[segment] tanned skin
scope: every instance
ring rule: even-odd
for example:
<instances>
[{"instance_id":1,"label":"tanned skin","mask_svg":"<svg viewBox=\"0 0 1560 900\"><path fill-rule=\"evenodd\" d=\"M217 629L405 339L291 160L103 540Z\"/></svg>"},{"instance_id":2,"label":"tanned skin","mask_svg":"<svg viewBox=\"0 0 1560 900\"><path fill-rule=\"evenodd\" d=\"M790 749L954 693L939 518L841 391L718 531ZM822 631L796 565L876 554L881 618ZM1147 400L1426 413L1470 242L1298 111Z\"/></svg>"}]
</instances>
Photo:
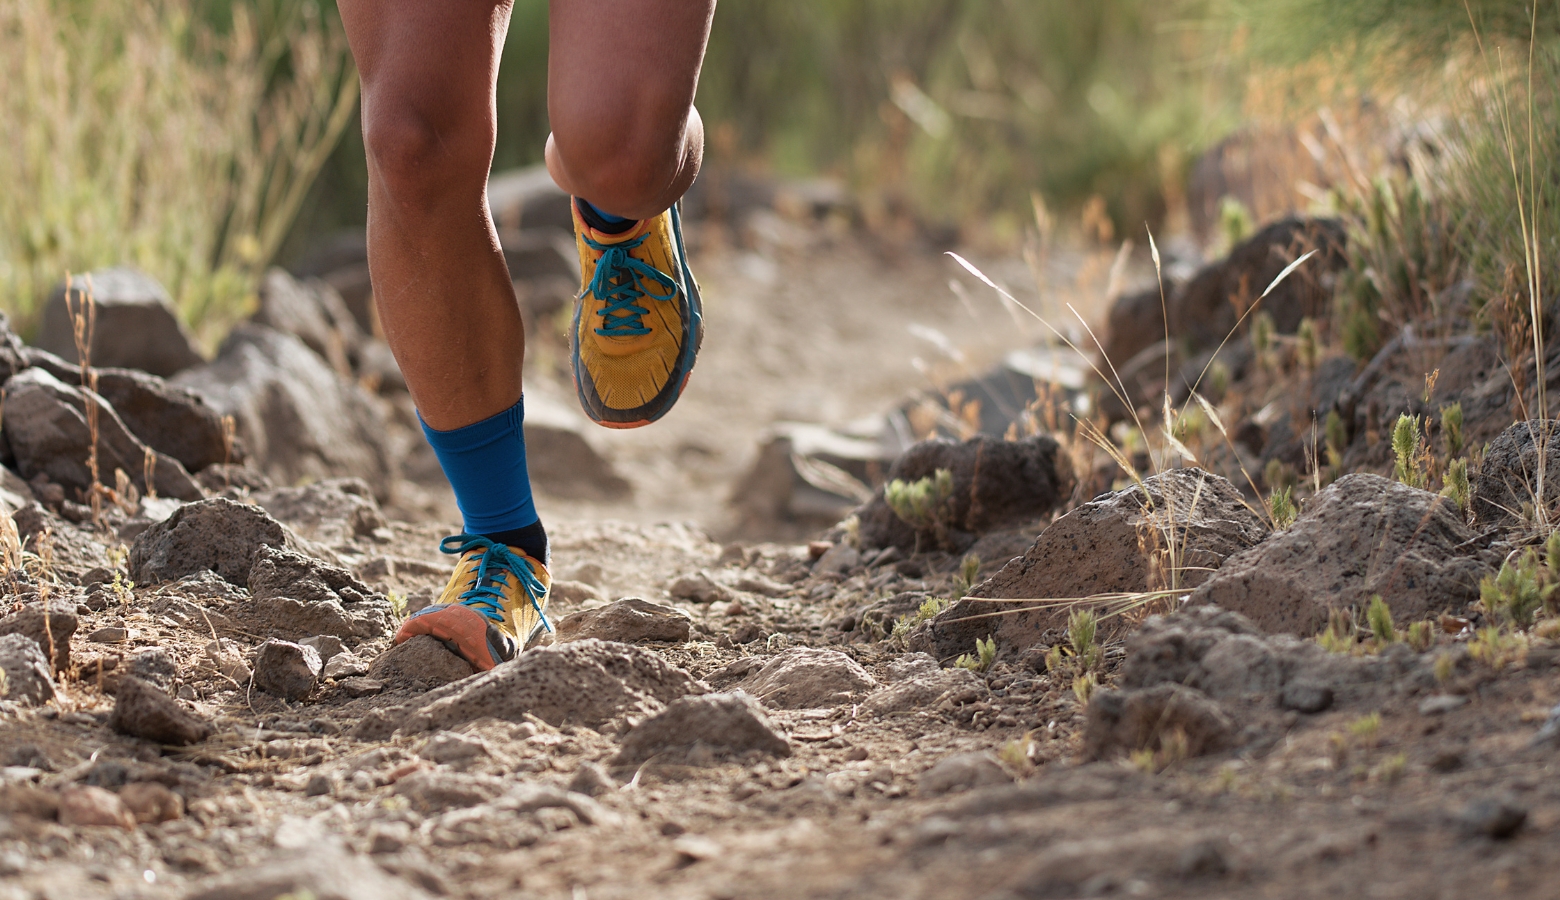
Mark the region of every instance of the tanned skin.
<instances>
[{"instance_id":1,"label":"tanned skin","mask_svg":"<svg viewBox=\"0 0 1560 900\"><path fill-rule=\"evenodd\" d=\"M520 398L525 336L517 300L487 205L486 186L496 138L496 76L512 3L487 0L339 0L338 5L362 81L362 115L369 174L368 253L375 300L383 330L424 421L436 430L451 430L486 419L512 406ZM648 219L669 207L693 184L703 156L703 125L692 104L715 0L550 0L548 108L552 130L544 152L549 172L561 188L616 216Z\"/></svg>"}]
</instances>

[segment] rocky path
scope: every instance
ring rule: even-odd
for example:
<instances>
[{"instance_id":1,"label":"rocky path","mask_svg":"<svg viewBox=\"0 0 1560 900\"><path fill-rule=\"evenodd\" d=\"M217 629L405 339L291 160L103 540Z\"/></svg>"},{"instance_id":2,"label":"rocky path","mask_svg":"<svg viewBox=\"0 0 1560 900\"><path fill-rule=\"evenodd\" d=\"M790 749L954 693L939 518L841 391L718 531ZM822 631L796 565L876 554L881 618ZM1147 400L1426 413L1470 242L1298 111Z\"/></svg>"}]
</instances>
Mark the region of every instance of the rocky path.
<instances>
[{"instance_id":1,"label":"rocky path","mask_svg":"<svg viewBox=\"0 0 1560 900\"><path fill-rule=\"evenodd\" d=\"M8 897L268 897L309 889L316 897L614 897L1271 896L1543 896L1560 817L1547 720L1560 651L1538 641L1499 670L1459 649L1418 653L1401 643L1376 656L1325 653L1313 643L1265 636L1238 615L1201 609L1139 631L1122 656L1108 647L1102 677L1118 685L1081 705L1070 673L1005 658L983 673L948 667L861 628L865 601L946 592L949 578L894 564L820 576L806 547L717 545L690 528L609 523L559 528L559 553L589 546L593 558L559 585L560 644L477 678L435 644L383 652L399 596L426 597L439 574L416 560L429 530L397 525L324 551L381 580L371 584L305 554L265 549L239 584L189 569L238 554L269 531L307 551L312 546L254 508L214 499L185 508L181 527L153 526L132 545L129 570L62 571L50 597L72 654L50 705L7 702L3 724L3 894ZM275 603L295 621L323 622L304 646L275 642ZM60 557L91 554L87 532L56 520ZM290 511L298 523L330 504L328 485ZM0 631L34 635L23 612L0 622Z\"/></svg>"},{"instance_id":2,"label":"rocky path","mask_svg":"<svg viewBox=\"0 0 1560 900\"><path fill-rule=\"evenodd\" d=\"M801 276L711 307L737 341L714 347L668 427L591 441L630 494L546 498L556 561L555 640L481 676L430 639L389 646L398 619L432 599L448 570L434 548L448 528L431 488L323 476L385 464L328 442L248 443L246 465L213 402L267 437L289 421L310 441L327 433L293 394L302 371L352 411L353 429L395 431L396 397L367 398L368 341L332 361L269 326L247 325L212 365L179 377L212 401L122 369L97 372L117 488L84 494L87 396L78 368L0 335L7 384L0 522L0 900L47 898L692 898L1549 897L1560 828L1554 757L1560 742L1560 629L1540 602L1534 623L1480 598L1479 584L1537 539L1508 513L1540 465L1560 479L1560 460L1519 425L1494 439L1471 483L1473 517L1446 498L1375 475L1332 473L1293 522L1276 523L1232 482L1187 465L1118 491L1067 443L1048 436L918 444L878 477L949 479L936 517L901 517L879 491L836 528L780 542L711 539L729 525L724 501L768 426L790 416L835 426L902 400L901 385L935 339L903 329L904 319L935 318L971 369L1027 341L964 311L936 257L851 262L851 250L772 241L710 259L708 284L764 285L779 264L811 263ZM1093 627L1032 597L1123 596ZM1372 420L1339 449L1370 471L1382 453ZM1493 397L1485 369L1464 360L1441 382ZM556 361L535 353L532 390L558 393ZM1257 373L1239 387L1261 409L1284 390ZM1418 357L1375 376L1403 395ZM1261 437L1274 447L1295 441L1273 415ZM1378 399L1358 406L1382 420L1396 412Z\"/></svg>"}]
</instances>

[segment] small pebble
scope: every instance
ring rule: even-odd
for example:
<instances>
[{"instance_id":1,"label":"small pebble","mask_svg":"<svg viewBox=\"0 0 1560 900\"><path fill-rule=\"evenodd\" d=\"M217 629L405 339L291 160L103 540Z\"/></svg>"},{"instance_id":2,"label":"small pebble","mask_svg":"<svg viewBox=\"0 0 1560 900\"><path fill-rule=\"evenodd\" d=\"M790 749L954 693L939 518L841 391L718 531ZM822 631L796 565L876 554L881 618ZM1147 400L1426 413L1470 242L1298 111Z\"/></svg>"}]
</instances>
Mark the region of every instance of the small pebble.
<instances>
[{"instance_id":1,"label":"small pebble","mask_svg":"<svg viewBox=\"0 0 1560 900\"><path fill-rule=\"evenodd\" d=\"M105 626L90 633L87 637L88 641L94 643L113 644L127 642L130 637L129 629L119 626Z\"/></svg>"}]
</instances>

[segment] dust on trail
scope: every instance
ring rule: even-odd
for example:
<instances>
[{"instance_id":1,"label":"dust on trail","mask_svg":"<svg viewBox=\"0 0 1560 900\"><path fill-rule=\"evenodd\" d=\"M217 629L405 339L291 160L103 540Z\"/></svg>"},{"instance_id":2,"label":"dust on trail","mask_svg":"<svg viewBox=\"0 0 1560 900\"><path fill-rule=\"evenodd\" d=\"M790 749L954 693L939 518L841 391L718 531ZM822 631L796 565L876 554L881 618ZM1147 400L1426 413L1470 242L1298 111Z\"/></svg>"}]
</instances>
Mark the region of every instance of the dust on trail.
<instances>
[{"instance_id":1,"label":"dust on trail","mask_svg":"<svg viewBox=\"0 0 1560 900\"><path fill-rule=\"evenodd\" d=\"M323 541L287 544L330 559L311 563L271 550L248 590L200 572L128 590L87 530L50 517L68 579L53 591L76 615L71 667L52 705L0 711L0 898L281 898L675 898L862 897L907 898L1547 896L1560 819L1547 718L1560 651L1538 643L1497 670L1458 648L1419 653L1401 644L1370 657L1324 653L1315 642L1264 634L1236 615L1205 610L1174 617L1104 646L1092 708L1075 662L1047 663L1043 647L1003 654L983 673L912 651L894 625L955 588L957 557L877 551L826 568L805 543L717 543L729 487L772 422L790 417L839 424L898 403L937 350L905 328L914 321L941 329L975 371L1027 341L995 300L972 315L946 287L950 267L934 253L886 252L812 236L803 245L707 252L698 266L710 299L710 338L683 403L657 428L596 435L636 493L619 505L543 500L559 578L552 613L558 618L630 597L666 608L687 641L639 640L637 605L591 620L599 638L535 650L514 667L465 678L436 644L390 650L379 612L426 599L443 582L442 521L376 521L328 487L271 506L281 523ZM291 602L338 631L285 654L320 683L301 701L287 702L254 687L261 622ZM108 692L126 674L165 692L211 729L176 747L127 736ZM529 390L563 392L555 358L535 352ZM292 541L212 527L204 541ZM1015 287L1028 271L1012 261L990 269ZM1006 559L987 559L979 575L993 576Z\"/></svg>"}]
</instances>

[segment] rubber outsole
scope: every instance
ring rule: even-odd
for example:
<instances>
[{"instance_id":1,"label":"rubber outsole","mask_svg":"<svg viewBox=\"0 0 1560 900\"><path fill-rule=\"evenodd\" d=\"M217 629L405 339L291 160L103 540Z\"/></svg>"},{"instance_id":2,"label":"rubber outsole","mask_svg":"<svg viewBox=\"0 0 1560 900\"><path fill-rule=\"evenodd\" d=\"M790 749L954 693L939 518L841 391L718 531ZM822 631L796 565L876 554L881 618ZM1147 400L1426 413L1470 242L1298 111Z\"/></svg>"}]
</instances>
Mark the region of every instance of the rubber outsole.
<instances>
[{"instance_id":1,"label":"rubber outsole","mask_svg":"<svg viewBox=\"0 0 1560 900\"><path fill-rule=\"evenodd\" d=\"M396 645L416 636L428 635L440 640L454 653L464 659L479 671L488 671L505 660L490 639L490 629L496 630L486 618L468 607L453 604L426 608L406 619L401 625L394 639Z\"/></svg>"}]
</instances>

